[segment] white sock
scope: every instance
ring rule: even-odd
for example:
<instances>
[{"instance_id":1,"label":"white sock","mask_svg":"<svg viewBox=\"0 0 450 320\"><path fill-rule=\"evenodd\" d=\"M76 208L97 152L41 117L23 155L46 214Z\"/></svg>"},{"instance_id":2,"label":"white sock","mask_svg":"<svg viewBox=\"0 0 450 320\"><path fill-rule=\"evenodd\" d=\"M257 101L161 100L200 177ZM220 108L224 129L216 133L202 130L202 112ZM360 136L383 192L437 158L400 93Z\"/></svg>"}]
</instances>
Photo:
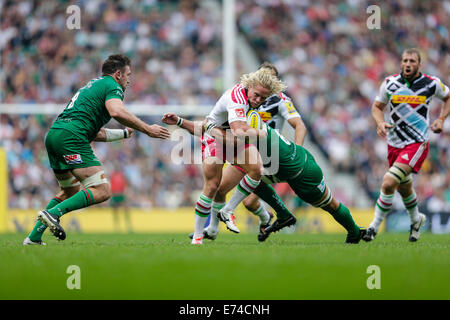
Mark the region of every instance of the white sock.
<instances>
[{"instance_id":1,"label":"white sock","mask_svg":"<svg viewBox=\"0 0 450 320\"><path fill-rule=\"evenodd\" d=\"M270 216L265 207L263 202L260 199L259 202L259 207L256 211L252 211L252 213L260 218L260 223L263 224L268 224L266 223L270 220Z\"/></svg>"},{"instance_id":2,"label":"white sock","mask_svg":"<svg viewBox=\"0 0 450 320\"><path fill-rule=\"evenodd\" d=\"M210 223L208 227L207 228L209 233L212 234L216 234L218 233L219 225L220 221L217 215L220 209L221 209L225 206L225 202L214 202L213 200L212 204L211 215Z\"/></svg>"},{"instance_id":3,"label":"white sock","mask_svg":"<svg viewBox=\"0 0 450 320\"><path fill-rule=\"evenodd\" d=\"M419 214L417 202L417 196L414 190L413 190L412 194L406 198L402 198L404 204L410 216L411 222L414 223L418 221L420 217Z\"/></svg>"},{"instance_id":4,"label":"white sock","mask_svg":"<svg viewBox=\"0 0 450 320\"><path fill-rule=\"evenodd\" d=\"M375 214L374 218L369 227L374 229L377 232L379 228L387 213L388 213L392 206L394 195L395 194L389 195L387 195L380 191L380 195L376 203L375 210Z\"/></svg>"},{"instance_id":5,"label":"white sock","mask_svg":"<svg viewBox=\"0 0 450 320\"><path fill-rule=\"evenodd\" d=\"M229 212L234 211L241 201L245 198L256 189L260 182L260 180L254 180L247 175L244 176L244 177L237 186L235 191L229 201L226 205L224 209Z\"/></svg>"},{"instance_id":6,"label":"white sock","mask_svg":"<svg viewBox=\"0 0 450 320\"><path fill-rule=\"evenodd\" d=\"M209 198L202 194L201 194L195 206L195 219L194 238L199 238L197 237L203 236L203 232L204 226L210 214L211 210L212 199Z\"/></svg>"}]
</instances>

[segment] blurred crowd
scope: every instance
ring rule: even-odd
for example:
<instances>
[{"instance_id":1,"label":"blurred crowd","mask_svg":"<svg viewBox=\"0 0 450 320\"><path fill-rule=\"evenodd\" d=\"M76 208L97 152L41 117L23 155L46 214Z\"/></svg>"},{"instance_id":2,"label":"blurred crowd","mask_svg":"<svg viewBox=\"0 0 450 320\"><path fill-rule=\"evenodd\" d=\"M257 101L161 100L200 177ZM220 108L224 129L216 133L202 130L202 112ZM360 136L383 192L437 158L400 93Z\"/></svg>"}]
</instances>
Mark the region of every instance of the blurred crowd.
<instances>
[{"instance_id":1,"label":"blurred crowd","mask_svg":"<svg viewBox=\"0 0 450 320\"><path fill-rule=\"evenodd\" d=\"M47 102L66 103L67 99L90 79L97 77L102 63L109 54L120 52L130 56L133 64L133 85L127 93L127 100L153 104L214 104L222 89L221 50L221 27L207 9L201 6L201 2L185 0L160 1L154 0L132 1L125 0L119 1L94 0L76 1L2 1L0 23L1 77L6 85L2 98L3 102L43 103ZM80 29L69 29L65 24L73 22L66 10L73 3L80 7Z\"/></svg>"},{"instance_id":2,"label":"blurred crowd","mask_svg":"<svg viewBox=\"0 0 450 320\"><path fill-rule=\"evenodd\" d=\"M376 199L387 166L385 141L378 139L369 108L385 76L399 72L400 54L404 48L414 46L423 52L423 72L440 77L445 84L450 85L449 51L450 1L386 1L378 3L381 9L381 29L370 30L366 26L368 1L280 0L237 1L238 30L243 34L260 59L275 63L288 87L288 91L309 129L309 134L327 156L335 169L355 174L372 198ZM131 57L133 65L132 85L126 92L125 101L149 104L186 104L213 105L222 93L222 33L220 19L205 5L208 1L169 0L113 1L100 0L78 1L0 1L0 84L0 103L60 103L63 107L78 88L97 76L102 62L108 55L119 51ZM115 160L104 161L107 172L122 166L131 185L129 189L131 205L146 207L157 206L174 207L192 202L191 198L202 188L202 178L198 165L174 165L167 156L174 143L150 139L138 134L133 140L110 144L94 143L97 156ZM7 150L10 178L10 206L41 208L52 196L57 186L51 173L43 144L44 135L54 117L46 116L22 116L0 115L0 142ZM450 204L450 120L446 121L445 133L439 135L431 134L431 150L419 176L414 178L420 200L429 200L437 206ZM66 27L67 8L71 3L81 7L81 30L71 30ZM437 118L440 104L433 101L429 119ZM160 119L145 118L152 123Z\"/></svg>"}]
</instances>

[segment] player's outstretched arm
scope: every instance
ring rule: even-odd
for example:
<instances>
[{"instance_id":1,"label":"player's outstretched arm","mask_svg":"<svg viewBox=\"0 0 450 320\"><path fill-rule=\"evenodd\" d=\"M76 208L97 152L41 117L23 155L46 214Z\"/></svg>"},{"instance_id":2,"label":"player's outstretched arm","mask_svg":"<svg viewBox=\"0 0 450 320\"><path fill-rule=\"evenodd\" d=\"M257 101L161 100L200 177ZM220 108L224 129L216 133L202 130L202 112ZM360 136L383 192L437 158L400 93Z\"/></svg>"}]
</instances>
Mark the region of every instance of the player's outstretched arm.
<instances>
[{"instance_id":1,"label":"player's outstretched arm","mask_svg":"<svg viewBox=\"0 0 450 320\"><path fill-rule=\"evenodd\" d=\"M165 113L162 118L162 122L167 124L170 125L176 125L186 130L193 135L200 136L204 132L202 124L202 122L196 121L191 121L180 117L174 113Z\"/></svg>"},{"instance_id":2,"label":"player's outstretched arm","mask_svg":"<svg viewBox=\"0 0 450 320\"><path fill-rule=\"evenodd\" d=\"M132 128L118 129L113 129L101 128L97 135L94 139L93 141L102 142L108 142L126 139L130 138L133 133L134 133L134 129Z\"/></svg>"},{"instance_id":3,"label":"player's outstretched arm","mask_svg":"<svg viewBox=\"0 0 450 320\"><path fill-rule=\"evenodd\" d=\"M447 118L450 113L450 93L442 100L444 101L444 105L442 108L439 118L434 121L430 127L433 132L436 133L441 133L444 127L444 123L446 118Z\"/></svg>"},{"instance_id":4,"label":"player's outstretched arm","mask_svg":"<svg viewBox=\"0 0 450 320\"><path fill-rule=\"evenodd\" d=\"M236 141L236 138L231 134L227 134L225 130L213 126L213 127L208 128L206 118L203 122L197 121L192 121L184 119L173 113L165 113L162 119L162 122L171 125L177 125L182 128L186 130L193 135L200 136L203 132L207 132L216 139L220 142L225 143L232 143Z\"/></svg>"},{"instance_id":5,"label":"player's outstretched arm","mask_svg":"<svg viewBox=\"0 0 450 320\"><path fill-rule=\"evenodd\" d=\"M106 101L105 105L110 115L120 123L125 126L129 127L144 133L151 137L156 138L166 139L170 137L169 131L165 128L156 124L150 125L144 122L134 115L127 110L124 106L122 100L113 98Z\"/></svg>"}]
</instances>

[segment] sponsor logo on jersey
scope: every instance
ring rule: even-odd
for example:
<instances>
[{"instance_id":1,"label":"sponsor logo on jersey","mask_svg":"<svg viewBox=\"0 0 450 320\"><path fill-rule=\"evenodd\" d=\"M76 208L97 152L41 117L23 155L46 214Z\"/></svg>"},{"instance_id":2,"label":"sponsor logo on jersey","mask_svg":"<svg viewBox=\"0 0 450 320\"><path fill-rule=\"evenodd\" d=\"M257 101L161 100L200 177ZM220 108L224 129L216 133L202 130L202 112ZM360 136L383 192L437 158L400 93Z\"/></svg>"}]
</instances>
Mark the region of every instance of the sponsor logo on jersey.
<instances>
[{"instance_id":1,"label":"sponsor logo on jersey","mask_svg":"<svg viewBox=\"0 0 450 320\"><path fill-rule=\"evenodd\" d=\"M411 105L412 107L416 107L418 105L422 104L426 102L426 96L421 96L403 95L392 95L392 102L395 103L407 103Z\"/></svg>"},{"instance_id":2,"label":"sponsor logo on jersey","mask_svg":"<svg viewBox=\"0 0 450 320\"><path fill-rule=\"evenodd\" d=\"M293 102L287 101L285 104L289 114L293 114L298 112L296 110L295 108L292 103Z\"/></svg>"},{"instance_id":3,"label":"sponsor logo on jersey","mask_svg":"<svg viewBox=\"0 0 450 320\"><path fill-rule=\"evenodd\" d=\"M441 82L443 81L440 81L440 85L442 89L443 92L445 92L445 87L443 83Z\"/></svg>"},{"instance_id":4,"label":"sponsor logo on jersey","mask_svg":"<svg viewBox=\"0 0 450 320\"><path fill-rule=\"evenodd\" d=\"M317 187L320 191L322 194L325 190L326 186L324 179L322 179L322 180L318 186Z\"/></svg>"},{"instance_id":5,"label":"sponsor logo on jersey","mask_svg":"<svg viewBox=\"0 0 450 320\"><path fill-rule=\"evenodd\" d=\"M238 117L244 117L245 119L245 112L243 108L239 108L235 109L235 112Z\"/></svg>"},{"instance_id":6,"label":"sponsor logo on jersey","mask_svg":"<svg viewBox=\"0 0 450 320\"><path fill-rule=\"evenodd\" d=\"M67 164L78 164L82 163L81 155L79 154L76 154L72 155L65 155L63 156Z\"/></svg>"},{"instance_id":7,"label":"sponsor logo on jersey","mask_svg":"<svg viewBox=\"0 0 450 320\"><path fill-rule=\"evenodd\" d=\"M266 122L270 120L271 120L272 116L270 112L268 112L258 111L259 114L261 118L264 122Z\"/></svg>"}]
</instances>

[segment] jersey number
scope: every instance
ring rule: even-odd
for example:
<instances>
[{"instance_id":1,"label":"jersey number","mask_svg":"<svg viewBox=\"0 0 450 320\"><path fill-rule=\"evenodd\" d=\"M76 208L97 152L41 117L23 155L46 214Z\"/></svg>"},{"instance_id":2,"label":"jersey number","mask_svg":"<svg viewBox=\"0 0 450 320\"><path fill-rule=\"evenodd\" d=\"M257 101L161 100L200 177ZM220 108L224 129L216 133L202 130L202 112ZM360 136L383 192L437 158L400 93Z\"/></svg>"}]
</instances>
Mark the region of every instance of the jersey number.
<instances>
[{"instance_id":1,"label":"jersey number","mask_svg":"<svg viewBox=\"0 0 450 320\"><path fill-rule=\"evenodd\" d=\"M67 105L67 109L69 109L73 107L75 102L77 99L80 93L80 91L78 91L73 97L70 102L68 106Z\"/></svg>"}]
</instances>

